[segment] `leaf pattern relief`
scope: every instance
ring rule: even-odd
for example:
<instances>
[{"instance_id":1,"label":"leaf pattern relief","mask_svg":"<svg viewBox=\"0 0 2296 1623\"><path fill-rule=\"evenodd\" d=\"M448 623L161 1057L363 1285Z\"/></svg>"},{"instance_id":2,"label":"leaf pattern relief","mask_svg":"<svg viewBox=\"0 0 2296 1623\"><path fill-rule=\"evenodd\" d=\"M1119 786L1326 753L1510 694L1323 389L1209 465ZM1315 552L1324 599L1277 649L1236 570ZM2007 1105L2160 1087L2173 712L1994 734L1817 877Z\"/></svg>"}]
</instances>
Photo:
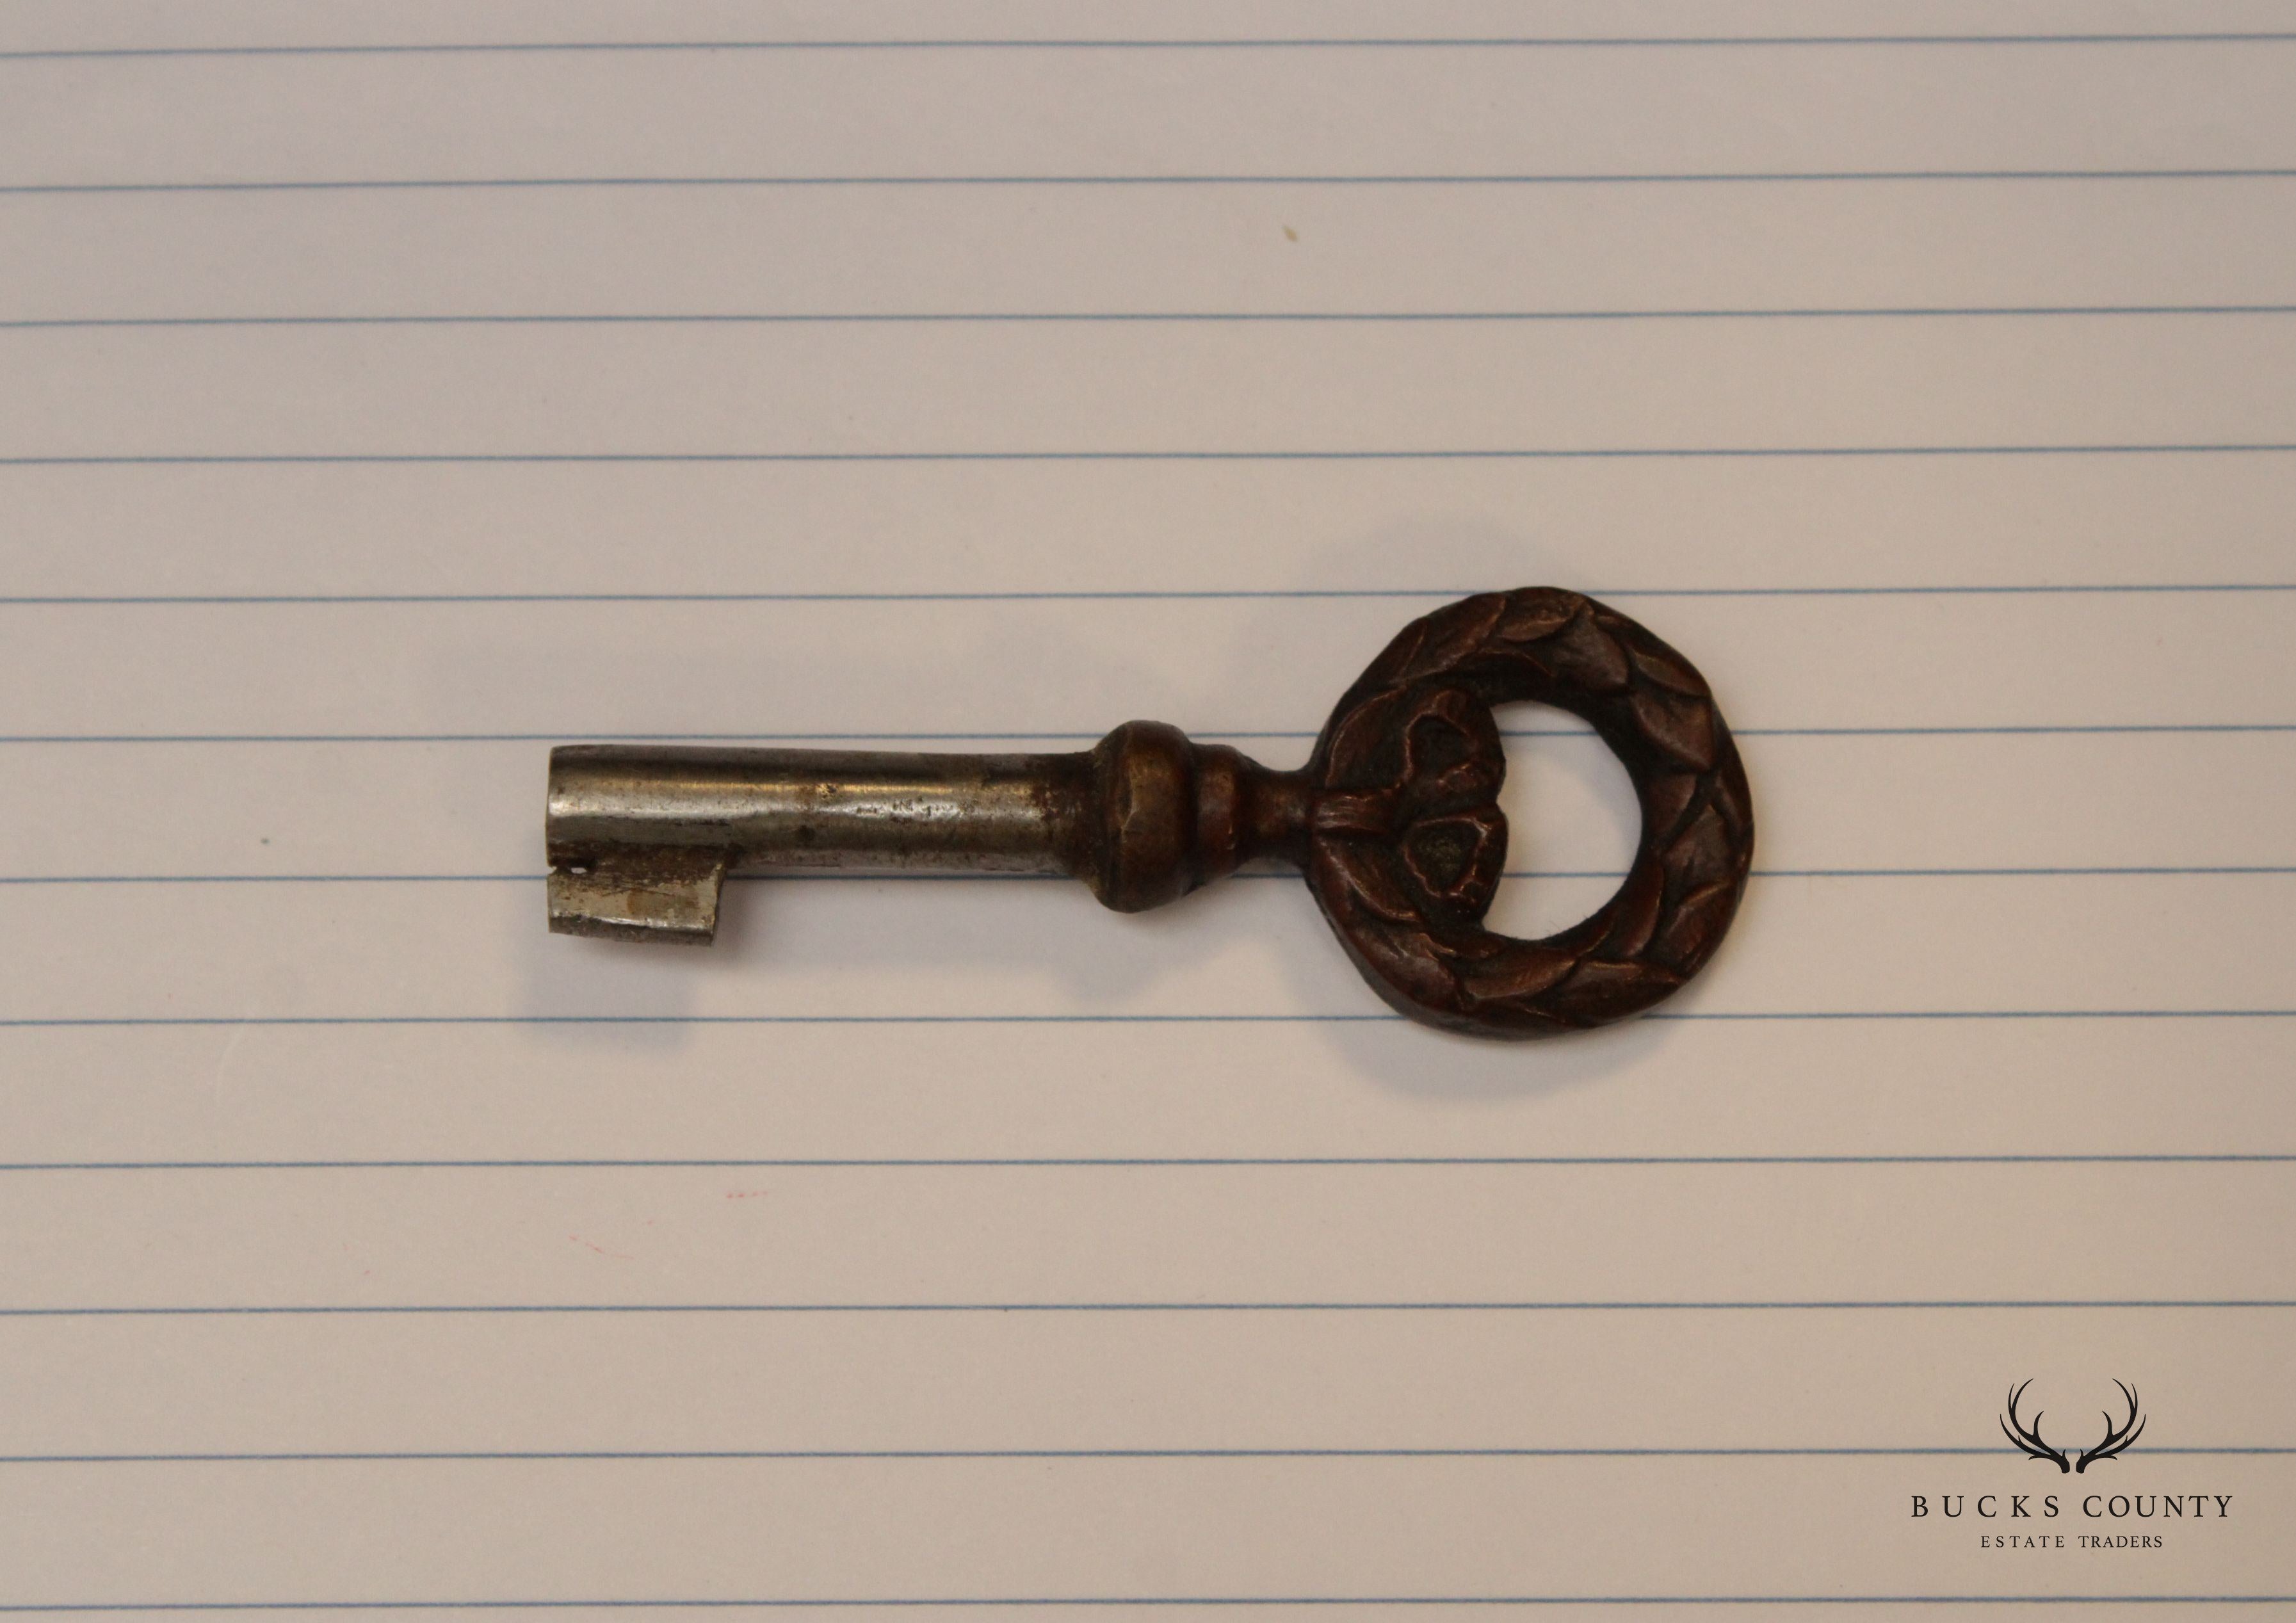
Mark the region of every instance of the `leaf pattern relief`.
<instances>
[{"instance_id":1,"label":"leaf pattern relief","mask_svg":"<svg viewBox=\"0 0 2296 1623\"><path fill-rule=\"evenodd\" d=\"M1407 627L1350 692L1324 729L1308 770L1323 792L1310 820L1310 885L1362 971L1391 1003L1421 1019L1483 1034L1526 1037L1623 1019L1664 998L1709 959L1734 913L1751 860L1753 822L1739 755L1702 677L1681 655L1628 618L1579 595L1552 587L1466 598ZM1588 921L1542 941L1521 941L1483 930L1479 922L1495 889L1505 830L1495 799L1505 762L1488 707L1520 699L1554 704L1593 721L1634 775L1645 824L1634 867L1618 894Z\"/></svg>"},{"instance_id":2,"label":"leaf pattern relief","mask_svg":"<svg viewBox=\"0 0 2296 1623\"><path fill-rule=\"evenodd\" d=\"M1398 679L1404 684L1448 673L1489 643L1491 631L1505 610L1506 599L1496 594L1466 599L1428 618L1428 633Z\"/></svg>"}]
</instances>

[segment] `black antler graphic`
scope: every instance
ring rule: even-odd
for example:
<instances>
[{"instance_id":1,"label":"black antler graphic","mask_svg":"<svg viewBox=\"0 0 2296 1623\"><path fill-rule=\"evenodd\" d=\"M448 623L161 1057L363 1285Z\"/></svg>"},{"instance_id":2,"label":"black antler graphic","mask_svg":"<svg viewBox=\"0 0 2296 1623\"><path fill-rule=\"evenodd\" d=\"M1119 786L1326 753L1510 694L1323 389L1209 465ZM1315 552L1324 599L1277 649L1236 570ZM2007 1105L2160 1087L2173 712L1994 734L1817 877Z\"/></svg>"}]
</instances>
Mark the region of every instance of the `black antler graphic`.
<instances>
[{"instance_id":1,"label":"black antler graphic","mask_svg":"<svg viewBox=\"0 0 2296 1623\"><path fill-rule=\"evenodd\" d=\"M2127 1383L2115 1380L2116 1383L2127 1399L2129 1412L2126 1422L2116 1423L2108 1411L2104 1413L2106 1436L2096 1447L2082 1451L2074 1468L2075 1471L2085 1472L2089 1463L2112 1460L2133 1443L2143 1430L2144 1421L2140 1418L2137 1393Z\"/></svg>"},{"instance_id":2,"label":"black antler graphic","mask_svg":"<svg viewBox=\"0 0 2296 1623\"><path fill-rule=\"evenodd\" d=\"M2049 1447L2038 1432L2042 1412L2037 1412L2030 1428L2019 1422L2016 1411L2019 1399L2030 1382L2030 1379L2011 1390L2008 1398L2006 1417L2000 1422L2005 1436L2021 1451L2032 1457L2054 1462L2063 1474L2071 1472L2075 1468L2063 1453ZM2088 1456L2083 1455L2083 1468Z\"/></svg>"}]
</instances>

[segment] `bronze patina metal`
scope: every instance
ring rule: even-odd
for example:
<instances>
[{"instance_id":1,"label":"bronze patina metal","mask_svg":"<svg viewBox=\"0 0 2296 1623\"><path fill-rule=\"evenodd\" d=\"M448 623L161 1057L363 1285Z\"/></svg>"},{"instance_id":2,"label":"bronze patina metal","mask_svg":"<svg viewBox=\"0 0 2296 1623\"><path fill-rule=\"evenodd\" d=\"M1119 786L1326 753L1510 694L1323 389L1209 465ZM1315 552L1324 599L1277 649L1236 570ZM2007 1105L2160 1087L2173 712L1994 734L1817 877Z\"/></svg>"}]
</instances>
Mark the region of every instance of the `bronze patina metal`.
<instances>
[{"instance_id":1,"label":"bronze patina metal","mask_svg":"<svg viewBox=\"0 0 2296 1623\"><path fill-rule=\"evenodd\" d=\"M1411 622L1341 700L1302 769L1272 772L1225 746L1197 744L1163 723L1130 721L1078 753L960 755L819 750L563 746L551 754L546 826L550 929L638 940L709 941L728 872L793 867L953 868L1073 875L1121 913L1162 906L1257 857L1295 864L1366 981L1404 1015L1473 1036L1527 1038L1608 1023L1646 1010L1681 986L1712 956L1736 910L1750 869L1754 827L1743 766L1704 680L1683 656L1617 611L1567 590L1529 588L1472 596ZM1481 927L1502 873L1507 831L1496 801L1505 761L1490 707L1522 700L1553 705L1587 719L1626 766L1639 799L1643 829L1631 870L1612 899L1578 925L1538 941L1505 937Z\"/></svg>"}]
</instances>

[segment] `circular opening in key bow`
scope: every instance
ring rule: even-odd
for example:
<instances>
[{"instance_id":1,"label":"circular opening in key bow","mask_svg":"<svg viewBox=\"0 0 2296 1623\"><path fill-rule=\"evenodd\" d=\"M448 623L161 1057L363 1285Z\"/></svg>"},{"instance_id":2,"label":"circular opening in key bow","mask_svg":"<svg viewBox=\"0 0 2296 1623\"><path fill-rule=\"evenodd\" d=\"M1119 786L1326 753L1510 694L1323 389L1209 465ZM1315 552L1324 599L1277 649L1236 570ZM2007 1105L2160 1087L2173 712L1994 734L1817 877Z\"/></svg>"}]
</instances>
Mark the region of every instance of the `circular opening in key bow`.
<instances>
[{"instance_id":1,"label":"circular opening in key bow","mask_svg":"<svg viewBox=\"0 0 2296 1623\"><path fill-rule=\"evenodd\" d=\"M1641 812L1632 781L1605 742L1586 722L1566 711L1543 705L1511 702L1494 710L1507 763L1498 802L1507 830L1507 866L1482 922L1496 933L1533 939L1557 933L1582 922L1615 891L1631 865L1640 837Z\"/></svg>"}]
</instances>

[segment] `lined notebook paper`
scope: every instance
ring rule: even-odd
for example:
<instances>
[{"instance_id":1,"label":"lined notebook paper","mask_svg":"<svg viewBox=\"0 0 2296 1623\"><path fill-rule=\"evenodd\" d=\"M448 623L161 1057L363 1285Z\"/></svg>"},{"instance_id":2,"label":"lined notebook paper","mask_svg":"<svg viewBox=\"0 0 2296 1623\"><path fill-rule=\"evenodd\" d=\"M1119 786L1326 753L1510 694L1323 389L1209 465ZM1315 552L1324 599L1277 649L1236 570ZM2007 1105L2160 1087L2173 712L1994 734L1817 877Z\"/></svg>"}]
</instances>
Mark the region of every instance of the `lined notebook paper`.
<instances>
[{"instance_id":1,"label":"lined notebook paper","mask_svg":"<svg viewBox=\"0 0 2296 1623\"><path fill-rule=\"evenodd\" d=\"M786 1611L1334 1616L1942 1612L2084 1597L2139 1618L2296 1597L2295 1194L2296 902L2296 20L2270 4L1199 4L150 6L103 0L0 17L0 1601L8 1613ZM1479 1045L1393 1020L1357 979L1296 877L1249 873L1158 914L1119 920L1059 881L823 878L735 884L717 947L682 953L545 933L543 762L554 742L664 740L1070 750L1137 716L1296 766L1334 700L1401 623L1464 593L1531 583L1595 593L1691 654L1741 736L1763 832L1743 914L1710 971L1650 1019L1546 1045ZM1569 717L1510 709L1508 929L1560 929L1610 893L1636 838L1624 775ZM2076 1475L2011 1446L2003 1400L2030 1381L2019 1422L2076 1455L2141 1393L2143 1434Z\"/></svg>"}]
</instances>

